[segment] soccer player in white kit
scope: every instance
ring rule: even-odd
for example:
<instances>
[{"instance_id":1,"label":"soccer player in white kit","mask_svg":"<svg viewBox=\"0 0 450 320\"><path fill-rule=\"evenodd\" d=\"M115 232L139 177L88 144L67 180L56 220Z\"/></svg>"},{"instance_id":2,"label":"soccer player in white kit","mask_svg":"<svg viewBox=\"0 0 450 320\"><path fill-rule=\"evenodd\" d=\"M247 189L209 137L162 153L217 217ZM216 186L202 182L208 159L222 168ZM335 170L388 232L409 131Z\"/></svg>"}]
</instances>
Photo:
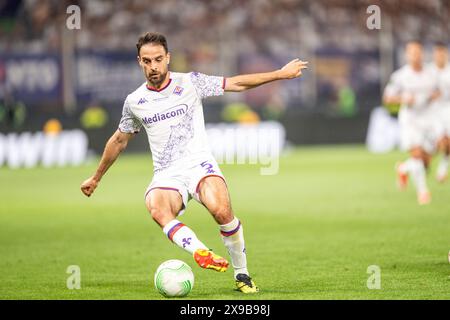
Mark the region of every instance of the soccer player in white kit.
<instances>
[{"instance_id":1,"label":"soccer player in white kit","mask_svg":"<svg viewBox=\"0 0 450 320\"><path fill-rule=\"evenodd\" d=\"M439 91L441 95L433 104L434 122L437 128L438 149L443 154L437 168L436 177L439 182L447 181L450 152L450 65L447 58L449 58L447 45L441 42L437 42L433 47L433 62L430 67L431 70L437 78Z\"/></svg>"},{"instance_id":2,"label":"soccer player in white kit","mask_svg":"<svg viewBox=\"0 0 450 320\"><path fill-rule=\"evenodd\" d=\"M189 199L193 198L205 206L219 225L221 236L231 258L237 290L246 293L253 293L259 290L250 276L247 267L246 252L242 224L232 211L227 185L219 167L208 147L203 115L202 98L221 95L226 91L240 92L275 80L292 79L300 76L307 63L297 59L291 61L281 69L270 72L235 76L229 78L205 75L197 72L185 73L175 73L168 70L170 55L165 37L157 33L147 33L140 37L137 44L138 62L144 73L146 82L126 97L118 130L112 136L107 143L98 167L96 173L82 183L81 190L87 196L91 196L103 176L119 155L126 147L129 140L143 127L147 133L154 165L154 177L145 193L145 203L152 217L171 241L192 255L200 267L222 272L226 271L228 267L227 260L213 253L196 235L190 228L176 218L185 211Z\"/></svg>"},{"instance_id":3,"label":"soccer player in white kit","mask_svg":"<svg viewBox=\"0 0 450 320\"><path fill-rule=\"evenodd\" d=\"M429 165L431 160L431 154L435 151L436 145L435 129L432 119L432 111L429 105L439 97L439 92L437 89L437 82L431 71L426 68L423 63L423 49L421 43L414 41L409 41L406 46L406 54L407 64L392 74L390 80L385 89L383 99L385 104L401 104L399 115L401 149L409 151L411 157L397 166L397 178L398 184L401 189L405 189L407 185L409 175L411 175L415 183L417 194L418 204L428 204L431 200L431 194L427 185L426 178L426 169Z\"/></svg>"}]
</instances>

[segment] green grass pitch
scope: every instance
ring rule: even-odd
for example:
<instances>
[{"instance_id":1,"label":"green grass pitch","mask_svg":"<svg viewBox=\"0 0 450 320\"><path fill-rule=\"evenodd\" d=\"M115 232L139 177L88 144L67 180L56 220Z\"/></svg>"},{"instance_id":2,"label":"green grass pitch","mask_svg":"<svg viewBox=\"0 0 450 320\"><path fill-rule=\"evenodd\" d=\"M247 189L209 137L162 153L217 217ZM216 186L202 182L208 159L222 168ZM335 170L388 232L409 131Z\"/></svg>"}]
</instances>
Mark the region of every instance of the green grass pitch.
<instances>
[{"instance_id":1,"label":"green grass pitch","mask_svg":"<svg viewBox=\"0 0 450 320\"><path fill-rule=\"evenodd\" d=\"M449 299L450 267L447 256L450 249L450 183L442 185L434 181L435 160L428 178L434 199L430 206L417 206L413 186L403 193L397 191L395 184L394 163L405 158L405 154L396 152L382 155L369 154L361 145L337 147L308 147L295 149L281 158L279 175L261 176L257 165L221 165L228 182L234 210L244 226L250 272L261 289L260 294L247 296L235 291L231 268L223 274L198 268L189 255L168 241L146 211L143 200L143 194L152 177L151 156L123 154L109 171L92 197L84 198L79 189L79 184L95 170L97 162L76 168L0 170L0 299L163 299L152 285L154 272L160 263L169 259L181 259L191 266L195 274L195 286L188 299ZM217 226L206 210L192 200L186 213L181 219L195 231L201 240L220 254L227 256ZM81 290L69 290L66 286L68 265L78 265L81 270ZM369 275L366 270L372 264L381 268L381 289L369 290L366 285Z\"/></svg>"}]
</instances>

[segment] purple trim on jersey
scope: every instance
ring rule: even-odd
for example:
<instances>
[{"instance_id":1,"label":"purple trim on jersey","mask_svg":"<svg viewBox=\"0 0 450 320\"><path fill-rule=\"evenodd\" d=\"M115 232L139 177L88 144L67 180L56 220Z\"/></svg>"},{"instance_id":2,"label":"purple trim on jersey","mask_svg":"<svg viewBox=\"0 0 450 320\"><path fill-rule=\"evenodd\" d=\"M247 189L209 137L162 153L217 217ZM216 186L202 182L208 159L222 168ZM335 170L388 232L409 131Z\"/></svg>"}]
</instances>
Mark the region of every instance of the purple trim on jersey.
<instances>
[{"instance_id":1,"label":"purple trim on jersey","mask_svg":"<svg viewBox=\"0 0 450 320\"><path fill-rule=\"evenodd\" d=\"M240 229L241 224L240 220L238 226L234 229L230 231L221 231L221 234L226 237L232 236L234 234Z\"/></svg>"},{"instance_id":2,"label":"purple trim on jersey","mask_svg":"<svg viewBox=\"0 0 450 320\"><path fill-rule=\"evenodd\" d=\"M223 77L223 80L222 89L225 90L226 82L226 77Z\"/></svg>"},{"instance_id":3,"label":"purple trim on jersey","mask_svg":"<svg viewBox=\"0 0 450 320\"><path fill-rule=\"evenodd\" d=\"M123 131L122 130L119 126L118 129L121 133L131 134L135 134L139 133L139 131L135 131L131 132Z\"/></svg>"},{"instance_id":4,"label":"purple trim on jersey","mask_svg":"<svg viewBox=\"0 0 450 320\"><path fill-rule=\"evenodd\" d=\"M147 84L146 83L146 88L151 91L160 92L167 88L171 83L172 79L170 78L168 83L163 87L159 89L152 87Z\"/></svg>"}]
</instances>

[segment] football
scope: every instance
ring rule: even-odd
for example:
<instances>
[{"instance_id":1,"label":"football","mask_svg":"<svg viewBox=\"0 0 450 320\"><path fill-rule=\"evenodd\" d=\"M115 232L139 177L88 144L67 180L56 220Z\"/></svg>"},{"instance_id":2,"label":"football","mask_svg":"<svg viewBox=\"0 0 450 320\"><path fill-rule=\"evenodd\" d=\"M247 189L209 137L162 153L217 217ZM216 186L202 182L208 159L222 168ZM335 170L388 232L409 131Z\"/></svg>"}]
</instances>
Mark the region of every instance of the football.
<instances>
[{"instance_id":1,"label":"football","mask_svg":"<svg viewBox=\"0 0 450 320\"><path fill-rule=\"evenodd\" d=\"M189 265L182 261L173 259L175 260L169 260L164 262L160 265L155 273L154 279L154 283L156 288L163 296L168 297L182 297L186 296L190 293L193 288L194 284L194 275Z\"/></svg>"}]
</instances>

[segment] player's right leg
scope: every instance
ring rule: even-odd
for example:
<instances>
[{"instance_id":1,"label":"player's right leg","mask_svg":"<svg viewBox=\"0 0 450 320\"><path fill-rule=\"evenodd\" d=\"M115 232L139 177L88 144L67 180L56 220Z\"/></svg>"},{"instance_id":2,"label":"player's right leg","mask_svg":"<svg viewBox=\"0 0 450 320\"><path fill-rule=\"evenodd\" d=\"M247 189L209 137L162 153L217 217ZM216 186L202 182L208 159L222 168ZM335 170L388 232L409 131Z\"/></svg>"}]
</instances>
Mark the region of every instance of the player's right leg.
<instances>
[{"instance_id":1,"label":"player's right leg","mask_svg":"<svg viewBox=\"0 0 450 320\"><path fill-rule=\"evenodd\" d=\"M444 136L444 137L440 139L438 147L439 151L442 152L442 157L438 165L436 179L441 183L446 181L448 177L448 172L450 153L450 138L446 136Z\"/></svg>"},{"instance_id":2,"label":"player's right leg","mask_svg":"<svg viewBox=\"0 0 450 320\"><path fill-rule=\"evenodd\" d=\"M397 185L400 190L405 190L408 184L409 177L414 166L415 159L412 155L415 146L420 146L421 140L420 129L413 120L409 114L404 112L400 112L399 116L400 132L400 143L402 151L408 151L411 153L411 157L404 161L396 164ZM419 159L421 156L419 154Z\"/></svg>"},{"instance_id":3,"label":"player's right leg","mask_svg":"<svg viewBox=\"0 0 450 320\"><path fill-rule=\"evenodd\" d=\"M417 193L417 197L419 204L428 204L431 200L431 195L428 188L426 180L426 169L430 161L430 156L425 150L426 148L430 149L432 147L427 139L429 127L426 123L421 122L419 118L413 117L407 113L401 113L399 116L400 127L401 149L409 151L410 155L408 159L397 166L397 182L400 189L405 189L409 175L411 177L415 185Z\"/></svg>"},{"instance_id":4,"label":"player's right leg","mask_svg":"<svg viewBox=\"0 0 450 320\"><path fill-rule=\"evenodd\" d=\"M180 248L188 252L192 255L199 249L208 250L207 246L197 238L196 234L192 230L177 219L177 215L183 210L186 204L185 204L181 195L177 189L173 188L154 187L148 191L145 198L146 206L154 221L160 226L167 237Z\"/></svg>"},{"instance_id":5,"label":"player's right leg","mask_svg":"<svg viewBox=\"0 0 450 320\"><path fill-rule=\"evenodd\" d=\"M402 191L406 190L408 184L409 176L409 162L408 164L409 159L405 161L400 163L397 163L396 165L397 183L397 187Z\"/></svg>"},{"instance_id":6,"label":"player's right leg","mask_svg":"<svg viewBox=\"0 0 450 320\"><path fill-rule=\"evenodd\" d=\"M410 174L414 182L416 189L417 193L417 197L418 203L422 205L427 204L431 201L431 194L428 188L426 180L426 168L429 165L430 157L428 153L420 147L415 147L410 150L410 158L403 163L399 166L399 170Z\"/></svg>"}]
</instances>

